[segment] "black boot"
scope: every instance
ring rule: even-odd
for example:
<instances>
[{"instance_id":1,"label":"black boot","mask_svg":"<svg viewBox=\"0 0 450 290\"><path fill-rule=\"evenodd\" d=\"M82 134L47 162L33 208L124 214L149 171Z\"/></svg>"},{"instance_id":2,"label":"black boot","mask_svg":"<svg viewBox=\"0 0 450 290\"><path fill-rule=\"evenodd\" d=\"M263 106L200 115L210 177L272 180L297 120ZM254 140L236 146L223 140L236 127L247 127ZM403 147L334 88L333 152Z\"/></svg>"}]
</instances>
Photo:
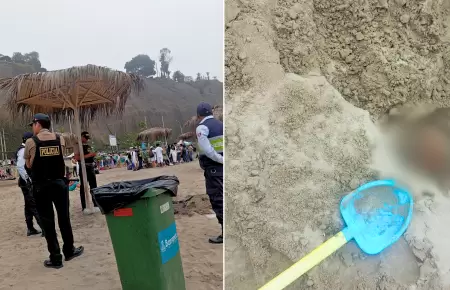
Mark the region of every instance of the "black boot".
<instances>
[{"instance_id":1,"label":"black boot","mask_svg":"<svg viewBox=\"0 0 450 290\"><path fill-rule=\"evenodd\" d=\"M79 247L74 249L73 253L69 255L65 255L65 261L69 261L83 254L84 251L84 247L82 246Z\"/></svg>"},{"instance_id":2,"label":"black boot","mask_svg":"<svg viewBox=\"0 0 450 290\"><path fill-rule=\"evenodd\" d=\"M41 231L39 231L34 228L30 228L29 230L28 228L27 235L28 236L29 236L41 234Z\"/></svg>"},{"instance_id":3,"label":"black boot","mask_svg":"<svg viewBox=\"0 0 450 290\"><path fill-rule=\"evenodd\" d=\"M53 262L50 260L46 260L44 261L44 265L46 268L50 268L59 269L63 267L63 266L62 262Z\"/></svg>"},{"instance_id":4,"label":"black boot","mask_svg":"<svg viewBox=\"0 0 450 290\"><path fill-rule=\"evenodd\" d=\"M209 238L209 243L216 244L222 244L223 242L223 236L222 234L217 237L211 238Z\"/></svg>"}]
</instances>

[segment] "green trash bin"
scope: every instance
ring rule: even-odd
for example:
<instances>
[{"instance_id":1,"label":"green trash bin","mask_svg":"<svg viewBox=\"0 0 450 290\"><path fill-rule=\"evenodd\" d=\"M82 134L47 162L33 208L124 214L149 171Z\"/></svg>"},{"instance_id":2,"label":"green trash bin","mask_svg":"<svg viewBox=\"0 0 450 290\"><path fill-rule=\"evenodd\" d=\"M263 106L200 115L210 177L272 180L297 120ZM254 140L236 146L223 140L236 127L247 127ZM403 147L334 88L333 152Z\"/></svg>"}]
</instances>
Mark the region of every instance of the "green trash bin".
<instances>
[{"instance_id":1,"label":"green trash bin","mask_svg":"<svg viewBox=\"0 0 450 290\"><path fill-rule=\"evenodd\" d=\"M106 214L106 219L113 246L117 264L123 290L185 290L185 283L174 216L171 193L167 190L150 188L138 200L110 213Z\"/></svg>"}]
</instances>

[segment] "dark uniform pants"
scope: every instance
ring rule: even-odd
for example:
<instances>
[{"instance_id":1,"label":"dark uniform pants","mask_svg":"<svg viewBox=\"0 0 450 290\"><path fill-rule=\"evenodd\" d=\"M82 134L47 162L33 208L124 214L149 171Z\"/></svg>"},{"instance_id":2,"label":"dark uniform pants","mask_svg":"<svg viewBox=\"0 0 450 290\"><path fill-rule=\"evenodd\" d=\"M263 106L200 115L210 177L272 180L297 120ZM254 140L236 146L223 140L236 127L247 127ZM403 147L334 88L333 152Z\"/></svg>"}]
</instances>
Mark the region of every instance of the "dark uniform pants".
<instances>
[{"instance_id":1,"label":"dark uniform pants","mask_svg":"<svg viewBox=\"0 0 450 290\"><path fill-rule=\"evenodd\" d=\"M97 183L96 179L95 170L94 166L92 166L86 165L86 170L87 180L90 188L92 189L97 187ZM80 197L83 211L86 207L85 190L84 191L83 174L81 169L81 167L79 171L80 187ZM92 201L94 206L98 206L97 205L93 197L92 196Z\"/></svg>"},{"instance_id":2,"label":"dark uniform pants","mask_svg":"<svg viewBox=\"0 0 450 290\"><path fill-rule=\"evenodd\" d=\"M57 237L55 226L55 219L53 205L55 206L58 218L58 222L63 242L63 252L65 256L72 256L74 249L74 241L69 212L69 192L68 187L65 181L61 179L38 184L33 186L37 210L39 215L47 243L48 250L50 253L50 260L57 263L62 261L62 257Z\"/></svg>"},{"instance_id":3,"label":"dark uniform pants","mask_svg":"<svg viewBox=\"0 0 450 290\"><path fill-rule=\"evenodd\" d=\"M42 227L36 207L36 205L31 188L24 186L20 186L21 189L24 196L24 207L25 219L27 227L30 230L34 228L33 223L33 217L35 218L39 226L42 230Z\"/></svg>"},{"instance_id":4,"label":"dark uniform pants","mask_svg":"<svg viewBox=\"0 0 450 290\"><path fill-rule=\"evenodd\" d=\"M209 167L205 169L204 173L205 179L206 191L209 197L212 207L212 208L215 213L219 223L223 227L223 167Z\"/></svg>"}]
</instances>

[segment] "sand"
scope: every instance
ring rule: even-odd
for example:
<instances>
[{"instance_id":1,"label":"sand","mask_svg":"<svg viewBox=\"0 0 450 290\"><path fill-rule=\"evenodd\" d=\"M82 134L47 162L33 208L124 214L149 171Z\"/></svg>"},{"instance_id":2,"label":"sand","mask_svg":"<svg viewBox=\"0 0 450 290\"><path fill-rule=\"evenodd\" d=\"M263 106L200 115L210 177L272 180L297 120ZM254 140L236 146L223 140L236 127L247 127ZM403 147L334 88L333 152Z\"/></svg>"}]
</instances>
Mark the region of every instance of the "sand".
<instances>
[{"instance_id":1,"label":"sand","mask_svg":"<svg viewBox=\"0 0 450 290\"><path fill-rule=\"evenodd\" d=\"M423 101L448 106L450 101L446 96L450 91L450 48L447 44L450 40L450 2L443 0L423 0L417 1L395 0L354 1L346 0L293 0L227 0L226 63L226 87L229 92L235 93L255 86L262 73L273 73L259 67L263 63L271 63L271 69L278 63L284 71L302 75L315 71L320 72L343 96L349 102L367 110L377 117L392 107L410 102ZM255 45L260 45L260 55L255 55ZM268 51L266 46L272 46Z\"/></svg>"},{"instance_id":2,"label":"sand","mask_svg":"<svg viewBox=\"0 0 450 290\"><path fill-rule=\"evenodd\" d=\"M409 186L414 196L414 217L410 226L406 233L405 238L413 252L420 270L420 276L417 282L418 289L450 289L450 254L446 242L450 237L444 224L446 220L450 220L450 213L448 209L450 205L448 190L437 178L430 178L428 174L423 174L424 170L405 162L397 155L392 147L397 144L398 131L391 128L380 133L379 141L372 154L372 163L371 167L379 172L381 177L393 177ZM410 123L420 118L425 118L435 113L431 110L424 110L420 107L412 107L406 119L402 112L400 116L401 122Z\"/></svg>"},{"instance_id":3,"label":"sand","mask_svg":"<svg viewBox=\"0 0 450 290\"><path fill-rule=\"evenodd\" d=\"M374 123L387 112L404 104L419 103L448 106L450 101L446 96L450 90L448 63L450 52L449 45L450 1L420 1L389 0L369 1L323 0L288 1L280 0L227 0L226 29L226 145L226 216L225 283L227 289L255 289L341 229L343 225L337 206L341 197L364 182L382 177L395 177L409 185L415 197L414 217L406 234L394 245L377 256L366 256L352 241L298 280L290 289L434 289L449 289L450 251L444 247L449 238L445 224L450 201L434 184L397 163L390 148L384 148L387 138Z\"/></svg>"},{"instance_id":4,"label":"sand","mask_svg":"<svg viewBox=\"0 0 450 290\"><path fill-rule=\"evenodd\" d=\"M274 85L272 90L253 98L247 97L247 102L235 103L239 109L227 115L226 128L227 132L226 189L227 204L226 209L226 289L254 289L284 269L340 230L343 224L339 217L338 204L344 195L366 181L374 178L375 172L370 169L370 146L374 127L368 113L351 105L321 76L302 77L290 74ZM377 285L378 276L371 273L379 271L382 258L376 257L371 261L351 243L294 284L295 289L303 289L311 284L318 289L333 287L339 289L352 289L358 285ZM257 151L252 146L259 146Z\"/></svg>"},{"instance_id":5,"label":"sand","mask_svg":"<svg viewBox=\"0 0 450 290\"><path fill-rule=\"evenodd\" d=\"M26 237L26 229L23 214L23 197L21 192L14 181L1 181L0 186L0 281L0 289L28 289L32 290L55 289L67 290L84 289L108 290L121 289L120 280L104 216L98 214L91 216L82 216L78 190L71 193L71 217L76 245L82 245L86 248L83 256L65 264L61 270L47 269L42 266L42 262L48 255L44 238L38 237ZM211 213L210 206L206 202L198 208L192 207L192 215L176 215L176 222L187 289L198 290L209 290L222 289L222 273L223 266L222 246L208 244L208 237L220 234L220 228L215 217L200 215L195 212ZM99 185L119 180L127 180L147 178L160 175L176 175L180 181L179 191L176 200L181 200L190 195L196 196L205 194L203 171L199 168L197 161L189 164L185 164L158 169L146 169L135 172L119 169L104 171L97 176Z\"/></svg>"}]
</instances>

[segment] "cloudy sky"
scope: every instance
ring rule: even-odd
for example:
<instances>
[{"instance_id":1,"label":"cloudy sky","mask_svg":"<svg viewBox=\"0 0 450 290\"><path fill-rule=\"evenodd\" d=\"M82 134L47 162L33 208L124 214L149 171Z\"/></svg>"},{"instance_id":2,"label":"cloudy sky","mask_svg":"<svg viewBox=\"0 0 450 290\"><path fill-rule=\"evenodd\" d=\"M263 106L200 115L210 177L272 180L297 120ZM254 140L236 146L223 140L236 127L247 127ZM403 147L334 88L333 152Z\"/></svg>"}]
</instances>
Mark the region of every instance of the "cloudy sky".
<instances>
[{"instance_id":1,"label":"cloudy sky","mask_svg":"<svg viewBox=\"0 0 450 290\"><path fill-rule=\"evenodd\" d=\"M61 69L73 66L89 64L101 65L124 71L124 64L138 54L148 54L153 60L157 60L160 49L166 47L172 51L173 61L170 68L171 71L179 70L186 75L195 76L198 71L203 74L207 72L223 81L223 0L80 0L76 1L62 0L24 0L20 1L2 1L0 23L1 28L0 54L12 56L12 52L25 52L35 51L39 52L42 66L50 70Z\"/></svg>"}]
</instances>

